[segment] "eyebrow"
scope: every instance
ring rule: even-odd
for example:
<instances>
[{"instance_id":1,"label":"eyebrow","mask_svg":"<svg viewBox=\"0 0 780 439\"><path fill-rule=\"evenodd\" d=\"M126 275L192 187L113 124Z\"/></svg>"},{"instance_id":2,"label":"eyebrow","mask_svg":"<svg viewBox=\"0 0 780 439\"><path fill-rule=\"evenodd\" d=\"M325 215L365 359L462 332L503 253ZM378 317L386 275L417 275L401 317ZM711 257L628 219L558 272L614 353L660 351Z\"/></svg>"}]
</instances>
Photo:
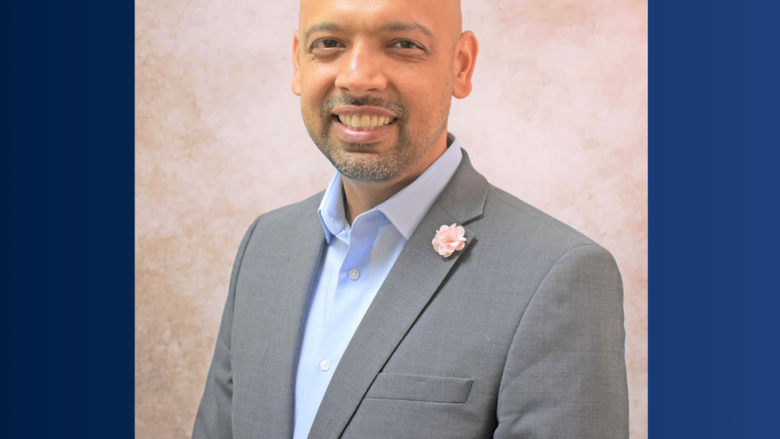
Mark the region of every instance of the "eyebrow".
<instances>
[{"instance_id":1,"label":"eyebrow","mask_svg":"<svg viewBox=\"0 0 780 439\"><path fill-rule=\"evenodd\" d=\"M343 29L334 23L325 23L320 23L312 26L308 29L306 31L303 38L304 42L308 41L311 34L320 31L340 31Z\"/></svg>"},{"instance_id":2,"label":"eyebrow","mask_svg":"<svg viewBox=\"0 0 780 439\"><path fill-rule=\"evenodd\" d=\"M435 41L435 38L432 32L426 27L416 22L406 22L397 21L382 25L373 29L376 32L395 32L417 30L421 32L431 39ZM341 27L334 23L330 22L326 22L322 23L316 24L306 30L303 39L306 43L311 35L312 34L319 31L344 31Z\"/></svg>"},{"instance_id":3,"label":"eyebrow","mask_svg":"<svg viewBox=\"0 0 780 439\"><path fill-rule=\"evenodd\" d=\"M382 32L396 32L403 31L416 30L420 31L428 37L433 40L435 40L433 33L426 27L416 22L411 22L407 23L399 21L396 21L379 27L378 26L377 31Z\"/></svg>"}]
</instances>

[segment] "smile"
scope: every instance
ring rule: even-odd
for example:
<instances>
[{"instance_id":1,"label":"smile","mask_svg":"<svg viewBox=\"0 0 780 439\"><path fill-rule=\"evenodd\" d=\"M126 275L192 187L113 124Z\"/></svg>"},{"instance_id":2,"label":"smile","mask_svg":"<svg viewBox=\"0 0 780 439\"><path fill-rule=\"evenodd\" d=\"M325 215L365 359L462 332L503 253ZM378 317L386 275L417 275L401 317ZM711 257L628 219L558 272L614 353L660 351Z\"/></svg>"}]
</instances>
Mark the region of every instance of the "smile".
<instances>
[{"instance_id":1,"label":"smile","mask_svg":"<svg viewBox=\"0 0 780 439\"><path fill-rule=\"evenodd\" d=\"M363 131L372 130L378 127L390 124L395 121L395 118L385 116L355 115L338 115L339 121L346 126L346 127L356 131Z\"/></svg>"},{"instance_id":2,"label":"smile","mask_svg":"<svg viewBox=\"0 0 780 439\"><path fill-rule=\"evenodd\" d=\"M395 114L386 110L375 107L342 107L335 110L332 116L332 122L335 126L337 134L343 141L350 143L359 143L366 144L379 142L390 136L395 134L398 119Z\"/></svg>"}]
</instances>

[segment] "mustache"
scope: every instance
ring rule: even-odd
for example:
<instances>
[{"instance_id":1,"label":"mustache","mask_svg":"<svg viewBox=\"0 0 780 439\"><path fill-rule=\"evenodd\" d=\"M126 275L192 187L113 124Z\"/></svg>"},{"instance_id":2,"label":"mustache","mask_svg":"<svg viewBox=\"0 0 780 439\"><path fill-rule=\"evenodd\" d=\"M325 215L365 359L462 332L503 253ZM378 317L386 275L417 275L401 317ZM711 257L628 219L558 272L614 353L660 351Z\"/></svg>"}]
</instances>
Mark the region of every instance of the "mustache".
<instances>
[{"instance_id":1,"label":"mustache","mask_svg":"<svg viewBox=\"0 0 780 439\"><path fill-rule=\"evenodd\" d=\"M353 97L340 95L329 98L323 102L321 113L322 118L326 119L330 118L334 108L345 105L354 106L370 106L383 108L392 111L397 115L399 119L405 120L407 113L406 109L402 102L398 101L390 101L377 97Z\"/></svg>"}]
</instances>

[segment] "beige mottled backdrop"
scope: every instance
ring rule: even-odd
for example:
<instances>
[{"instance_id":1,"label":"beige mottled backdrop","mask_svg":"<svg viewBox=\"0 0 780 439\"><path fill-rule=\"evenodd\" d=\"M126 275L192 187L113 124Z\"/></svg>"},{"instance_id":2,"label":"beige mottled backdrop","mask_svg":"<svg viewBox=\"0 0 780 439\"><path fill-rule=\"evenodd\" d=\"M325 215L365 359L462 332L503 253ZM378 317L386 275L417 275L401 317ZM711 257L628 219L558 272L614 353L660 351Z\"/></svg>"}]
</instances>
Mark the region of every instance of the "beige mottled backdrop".
<instances>
[{"instance_id":1,"label":"beige mottled backdrop","mask_svg":"<svg viewBox=\"0 0 780 439\"><path fill-rule=\"evenodd\" d=\"M211 357L227 289L232 261L243 233L256 216L323 190L333 171L306 134L300 115L299 99L290 92L292 30L297 27L298 1L230 0L136 0L136 429L138 438L189 438ZM626 341L632 439L647 438L647 0L463 0L464 27L475 32L481 44L471 97L453 103L450 126L487 180L577 228L613 252L624 276Z\"/></svg>"}]
</instances>

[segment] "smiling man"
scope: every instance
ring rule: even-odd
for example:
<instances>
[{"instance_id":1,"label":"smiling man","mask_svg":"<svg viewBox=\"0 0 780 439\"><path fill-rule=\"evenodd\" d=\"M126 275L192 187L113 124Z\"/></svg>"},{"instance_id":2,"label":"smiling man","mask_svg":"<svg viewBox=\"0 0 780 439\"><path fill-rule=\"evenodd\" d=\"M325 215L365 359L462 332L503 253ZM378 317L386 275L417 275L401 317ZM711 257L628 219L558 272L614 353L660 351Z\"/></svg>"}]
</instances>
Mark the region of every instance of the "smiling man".
<instances>
[{"instance_id":1,"label":"smiling man","mask_svg":"<svg viewBox=\"0 0 780 439\"><path fill-rule=\"evenodd\" d=\"M460 6L457 0L302 0L299 27L293 37L293 92L301 98L302 117L312 140L337 170L326 190L306 200L262 215L250 226L238 250L215 350L192 438L510 438L628 438L628 420L621 277L610 253L573 229L491 185L473 168L447 123L451 99L468 97L479 48L473 32L462 32Z\"/></svg>"}]
</instances>

